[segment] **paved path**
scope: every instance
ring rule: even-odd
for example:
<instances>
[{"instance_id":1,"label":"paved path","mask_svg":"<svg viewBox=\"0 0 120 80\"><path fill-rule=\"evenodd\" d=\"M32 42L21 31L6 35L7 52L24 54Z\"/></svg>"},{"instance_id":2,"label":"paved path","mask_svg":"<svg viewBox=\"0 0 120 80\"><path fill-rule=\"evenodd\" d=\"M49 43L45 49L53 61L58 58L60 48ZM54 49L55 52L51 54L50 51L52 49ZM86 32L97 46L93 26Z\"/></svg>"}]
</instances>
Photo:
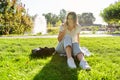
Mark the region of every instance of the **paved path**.
<instances>
[{"instance_id":1,"label":"paved path","mask_svg":"<svg viewBox=\"0 0 120 80\"><path fill-rule=\"evenodd\" d=\"M57 38L57 35L46 35L36 36L32 36L25 35L21 36L0 36L0 38ZM80 37L111 37L120 36L120 35L113 35L101 34L93 34L89 35L80 35Z\"/></svg>"}]
</instances>

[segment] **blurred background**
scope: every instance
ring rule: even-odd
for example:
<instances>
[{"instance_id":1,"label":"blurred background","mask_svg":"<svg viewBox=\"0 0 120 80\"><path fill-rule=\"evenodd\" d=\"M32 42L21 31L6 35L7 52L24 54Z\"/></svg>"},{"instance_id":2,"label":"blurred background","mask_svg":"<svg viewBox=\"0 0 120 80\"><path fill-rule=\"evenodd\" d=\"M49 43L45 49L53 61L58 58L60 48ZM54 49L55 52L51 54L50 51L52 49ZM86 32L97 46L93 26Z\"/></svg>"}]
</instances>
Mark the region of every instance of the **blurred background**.
<instances>
[{"instance_id":1,"label":"blurred background","mask_svg":"<svg viewBox=\"0 0 120 80\"><path fill-rule=\"evenodd\" d=\"M67 13L71 11L73 11L77 13L78 19L78 24L82 25L81 26L81 34L120 34L120 0L101 0L99 1L93 0L87 1L89 0L63 0L57 1L53 0L47 1L49 0L34 0L36 1L30 0L1 0L0 3L0 35L54 35L58 34L59 28L59 27L64 21Z\"/></svg>"}]
</instances>

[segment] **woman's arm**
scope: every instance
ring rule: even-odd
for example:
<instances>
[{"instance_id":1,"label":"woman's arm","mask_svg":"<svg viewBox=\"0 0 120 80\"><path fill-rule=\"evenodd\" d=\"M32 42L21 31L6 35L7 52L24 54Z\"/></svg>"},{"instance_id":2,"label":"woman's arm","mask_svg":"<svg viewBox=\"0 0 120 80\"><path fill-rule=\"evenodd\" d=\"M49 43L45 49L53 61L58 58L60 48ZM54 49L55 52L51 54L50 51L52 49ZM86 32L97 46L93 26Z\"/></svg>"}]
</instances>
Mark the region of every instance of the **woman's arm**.
<instances>
[{"instance_id":1,"label":"woman's arm","mask_svg":"<svg viewBox=\"0 0 120 80\"><path fill-rule=\"evenodd\" d=\"M66 33L67 28L65 27L67 26L65 22L65 24L62 24L61 28L62 26L63 30L59 32L58 37L58 41L60 42L63 38Z\"/></svg>"},{"instance_id":2,"label":"woman's arm","mask_svg":"<svg viewBox=\"0 0 120 80\"><path fill-rule=\"evenodd\" d=\"M58 41L60 42L63 38L66 32L66 30L62 30L64 31L60 31L58 35Z\"/></svg>"}]
</instances>

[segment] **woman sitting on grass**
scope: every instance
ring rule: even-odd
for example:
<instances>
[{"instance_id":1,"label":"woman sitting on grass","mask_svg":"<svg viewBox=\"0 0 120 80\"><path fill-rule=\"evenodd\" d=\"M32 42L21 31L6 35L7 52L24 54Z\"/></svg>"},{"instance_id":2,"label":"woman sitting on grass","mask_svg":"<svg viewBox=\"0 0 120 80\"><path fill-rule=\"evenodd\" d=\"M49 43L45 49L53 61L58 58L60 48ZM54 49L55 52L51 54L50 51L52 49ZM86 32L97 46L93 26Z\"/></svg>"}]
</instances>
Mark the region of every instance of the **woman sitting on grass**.
<instances>
[{"instance_id":1,"label":"woman sitting on grass","mask_svg":"<svg viewBox=\"0 0 120 80\"><path fill-rule=\"evenodd\" d=\"M79 66L83 69L90 70L90 67L87 62L84 58L84 55L81 51L79 45L79 41L80 43L79 39L80 27L77 23L77 16L75 12L69 12L66 19L66 22L60 26L60 30L59 32L58 39L59 43L56 48L56 52L61 53L59 54L64 53L66 53L67 57L67 63L70 68L76 68L76 66L73 58L72 55L76 56L79 61L80 61Z\"/></svg>"}]
</instances>

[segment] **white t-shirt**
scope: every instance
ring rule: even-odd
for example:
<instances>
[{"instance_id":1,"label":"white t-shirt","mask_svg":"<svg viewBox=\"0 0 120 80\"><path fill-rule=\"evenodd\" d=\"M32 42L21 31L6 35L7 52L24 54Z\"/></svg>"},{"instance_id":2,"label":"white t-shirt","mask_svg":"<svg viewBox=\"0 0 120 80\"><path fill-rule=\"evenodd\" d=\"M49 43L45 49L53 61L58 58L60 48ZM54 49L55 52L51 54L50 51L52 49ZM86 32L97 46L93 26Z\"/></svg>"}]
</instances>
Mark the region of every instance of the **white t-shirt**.
<instances>
[{"instance_id":1,"label":"white t-shirt","mask_svg":"<svg viewBox=\"0 0 120 80\"><path fill-rule=\"evenodd\" d=\"M77 36L77 34L80 33L80 25L78 25L73 29L71 30L73 31L69 31L67 28L66 34L70 35L72 38L72 43L78 42L77 39L78 41ZM64 29L64 28L61 24L59 31L63 31Z\"/></svg>"}]
</instances>

